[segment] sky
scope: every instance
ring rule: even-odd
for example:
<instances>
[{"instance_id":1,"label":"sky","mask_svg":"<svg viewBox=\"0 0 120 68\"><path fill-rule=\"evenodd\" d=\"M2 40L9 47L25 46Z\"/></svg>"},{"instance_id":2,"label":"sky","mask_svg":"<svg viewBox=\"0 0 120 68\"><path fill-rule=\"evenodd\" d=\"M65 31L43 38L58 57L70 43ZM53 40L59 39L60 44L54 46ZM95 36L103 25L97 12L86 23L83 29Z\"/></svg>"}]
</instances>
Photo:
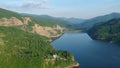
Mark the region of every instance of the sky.
<instances>
[{"instance_id":1,"label":"sky","mask_svg":"<svg viewBox=\"0 0 120 68\"><path fill-rule=\"evenodd\" d=\"M14 11L21 13L37 14L38 15L48 15L58 17L69 17L67 18L71 17L80 18L87 19L95 17L101 15L110 14L108 13L116 12L120 13L120 0L0 0L0 8L8 9Z\"/></svg>"}]
</instances>

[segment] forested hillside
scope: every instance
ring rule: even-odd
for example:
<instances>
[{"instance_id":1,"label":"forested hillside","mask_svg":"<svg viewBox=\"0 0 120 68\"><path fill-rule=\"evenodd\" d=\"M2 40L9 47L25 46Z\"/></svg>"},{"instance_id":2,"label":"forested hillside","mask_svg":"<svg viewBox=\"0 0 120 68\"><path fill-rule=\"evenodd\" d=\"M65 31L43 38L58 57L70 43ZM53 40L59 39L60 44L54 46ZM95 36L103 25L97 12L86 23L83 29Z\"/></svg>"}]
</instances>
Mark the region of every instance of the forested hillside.
<instances>
[{"instance_id":1,"label":"forested hillside","mask_svg":"<svg viewBox=\"0 0 120 68\"><path fill-rule=\"evenodd\" d=\"M56 37L60 36L60 32L64 27L61 26L63 25L56 24L54 23L58 23L57 22L53 20L41 19L41 20L30 17L23 16L18 13L13 12L8 10L2 9L0 9L0 68L63 68L68 66L72 64L76 64L76 63L73 56L68 52L66 51L59 51L55 50L55 48L51 46L49 41L51 36L55 36ZM43 27L42 23L43 24L45 25ZM47 22L46 24L43 23ZM40 24L41 22L42 24ZM53 25L54 24L56 25Z\"/></svg>"},{"instance_id":2,"label":"forested hillside","mask_svg":"<svg viewBox=\"0 0 120 68\"><path fill-rule=\"evenodd\" d=\"M107 22L108 21L115 18L120 18L120 13L110 13L112 14L108 14L100 16L99 16L86 20L85 21L81 23L76 25L77 28L80 29L84 30L85 31L90 29L91 28L97 23Z\"/></svg>"},{"instance_id":3,"label":"forested hillside","mask_svg":"<svg viewBox=\"0 0 120 68\"><path fill-rule=\"evenodd\" d=\"M62 68L74 63L76 62L73 60L73 56L68 52L64 51L57 51L49 44L50 43L46 41L47 39L47 38L40 36L39 35L30 33L23 31L20 29L16 27L0 27L0 59L1 57L0 62L0 68L54 68L60 66L58 67L62 67ZM54 54L58 56L59 57L55 58L53 56Z\"/></svg>"},{"instance_id":4,"label":"forested hillside","mask_svg":"<svg viewBox=\"0 0 120 68\"><path fill-rule=\"evenodd\" d=\"M21 20L23 19L21 18L22 16L16 12L11 11L4 9L0 8L0 19L3 18L8 18L15 17Z\"/></svg>"},{"instance_id":5,"label":"forested hillside","mask_svg":"<svg viewBox=\"0 0 120 68\"><path fill-rule=\"evenodd\" d=\"M120 44L120 19L113 19L111 20L103 23L99 23L97 24L89 30L88 29L88 34L94 39L106 41L113 43L115 43Z\"/></svg>"}]
</instances>

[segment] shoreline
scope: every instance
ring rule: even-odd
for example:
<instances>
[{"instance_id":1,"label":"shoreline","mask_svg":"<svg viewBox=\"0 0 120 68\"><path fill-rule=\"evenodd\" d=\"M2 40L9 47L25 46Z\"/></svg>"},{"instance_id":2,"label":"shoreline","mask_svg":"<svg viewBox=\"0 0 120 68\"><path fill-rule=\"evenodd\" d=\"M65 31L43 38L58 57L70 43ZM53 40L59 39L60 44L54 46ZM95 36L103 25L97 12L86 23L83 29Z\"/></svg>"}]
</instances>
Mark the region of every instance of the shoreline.
<instances>
[{"instance_id":1,"label":"shoreline","mask_svg":"<svg viewBox=\"0 0 120 68\"><path fill-rule=\"evenodd\" d=\"M50 43L54 41L64 35L64 33L60 34L59 36L53 37L51 39Z\"/></svg>"},{"instance_id":2,"label":"shoreline","mask_svg":"<svg viewBox=\"0 0 120 68\"><path fill-rule=\"evenodd\" d=\"M54 41L62 36L66 33L72 32L73 34L73 32L78 33L81 31L67 31L69 32L64 32L59 35L60 36L52 37L50 43ZM78 63L74 64L72 64L64 68L77 68L81 65Z\"/></svg>"},{"instance_id":3,"label":"shoreline","mask_svg":"<svg viewBox=\"0 0 120 68\"><path fill-rule=\"evenodd\" d=\"M52 42L64 35L66 33L80 33L80 31L66 31L60 34L60 35L55 37L51 37L51 41L49 42Z\"/></svg>"},{"instance_id":4,"label":"shoreline","mask_svg":"<svg viewBox=\"0 0 120 68\"><path fill-rule=\"evenodd\" d=\"M69 67L64 67L67 68L77 68L81 65L78 63L77 64L73 64L68 66Z\"/></svg>"}]
</instances>

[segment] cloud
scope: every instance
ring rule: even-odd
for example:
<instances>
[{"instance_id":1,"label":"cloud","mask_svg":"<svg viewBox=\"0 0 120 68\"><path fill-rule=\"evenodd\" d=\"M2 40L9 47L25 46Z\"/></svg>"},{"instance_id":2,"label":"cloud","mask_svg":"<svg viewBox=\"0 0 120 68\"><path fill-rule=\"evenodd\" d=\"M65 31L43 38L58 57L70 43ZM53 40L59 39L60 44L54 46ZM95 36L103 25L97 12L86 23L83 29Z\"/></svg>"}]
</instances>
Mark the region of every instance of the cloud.
<instances>
[{"instance_id":1,"label":"cloud","mask_svg":"<svg viewBox=\"0 0 120 68\"><path fill-rule=\"evenodd\" d=\"M43 2L48 2L48 0L43 0Z\"/></svg>"},{"instance_id":2,"label":"cloud","mask_svg":"<svg viewBox=\"0 0 120 68\"><path fill-rule=\"evenodd\" d=\"M28 9L32 8L41 9L46 9L48 7L45 7L42 3L38 2L28 1L30 2L25 3L20 6L20 8L24 8Z\"/></svg>"},{"instance_id":3,"label":"cloud","mask_svg":"<svg viewBox=\"0 0 120 68\"><path fill-rule=\"evenodd\" d=\"M50 10L50 6L47 6L47 3L45 3L49 1L47 0L23 0L25 1L17 2L19 1L15 2L8 3L4 2L0 2L0 8L2 8L14 11L21 13L30 13L37 14L47 11L45 10L49 11Z\"/></svg>"},{"instance_id":4,"label":"cloud","mask_svg":"<svg viewBox=\"0 0 120 68\"><path fill-rule=\"evenodd\" d=\"M49 8L45 6L43 2L33 1L27 1L23 3L16 3L12 4L0 3L0 7L3 8L17 11L27 11L25 12L30 11L38 11L43 9L47 9ZM46 0L46 1L47 1L48 0Z\"/></svg>"}]
</instances>

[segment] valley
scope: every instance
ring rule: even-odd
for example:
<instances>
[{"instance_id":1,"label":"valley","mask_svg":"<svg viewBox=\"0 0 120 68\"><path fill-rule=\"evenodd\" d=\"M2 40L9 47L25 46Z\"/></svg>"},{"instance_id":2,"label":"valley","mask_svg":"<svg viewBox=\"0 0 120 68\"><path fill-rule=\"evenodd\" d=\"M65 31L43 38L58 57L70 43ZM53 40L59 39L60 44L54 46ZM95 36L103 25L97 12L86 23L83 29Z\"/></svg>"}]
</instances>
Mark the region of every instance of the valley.
<instances>
[{"instance_id":1,"label":"valley","mask_svg":"<svg viewBox=\"0 0 120 68\"><path fill-rule=\"evenodd\" d=\"M119 54L120 50L119 46L120 44L120 13L112 13L104 15L94 17L89 19L85 19L72 17L66 18L68 17L55 17L47 15L40 15L25 13L21 13L1 8L0 9L0 59L0 68L75 68L73 67L82 68L110 68L119 68L120 56Z\"/></svg>"}]
</instances>

